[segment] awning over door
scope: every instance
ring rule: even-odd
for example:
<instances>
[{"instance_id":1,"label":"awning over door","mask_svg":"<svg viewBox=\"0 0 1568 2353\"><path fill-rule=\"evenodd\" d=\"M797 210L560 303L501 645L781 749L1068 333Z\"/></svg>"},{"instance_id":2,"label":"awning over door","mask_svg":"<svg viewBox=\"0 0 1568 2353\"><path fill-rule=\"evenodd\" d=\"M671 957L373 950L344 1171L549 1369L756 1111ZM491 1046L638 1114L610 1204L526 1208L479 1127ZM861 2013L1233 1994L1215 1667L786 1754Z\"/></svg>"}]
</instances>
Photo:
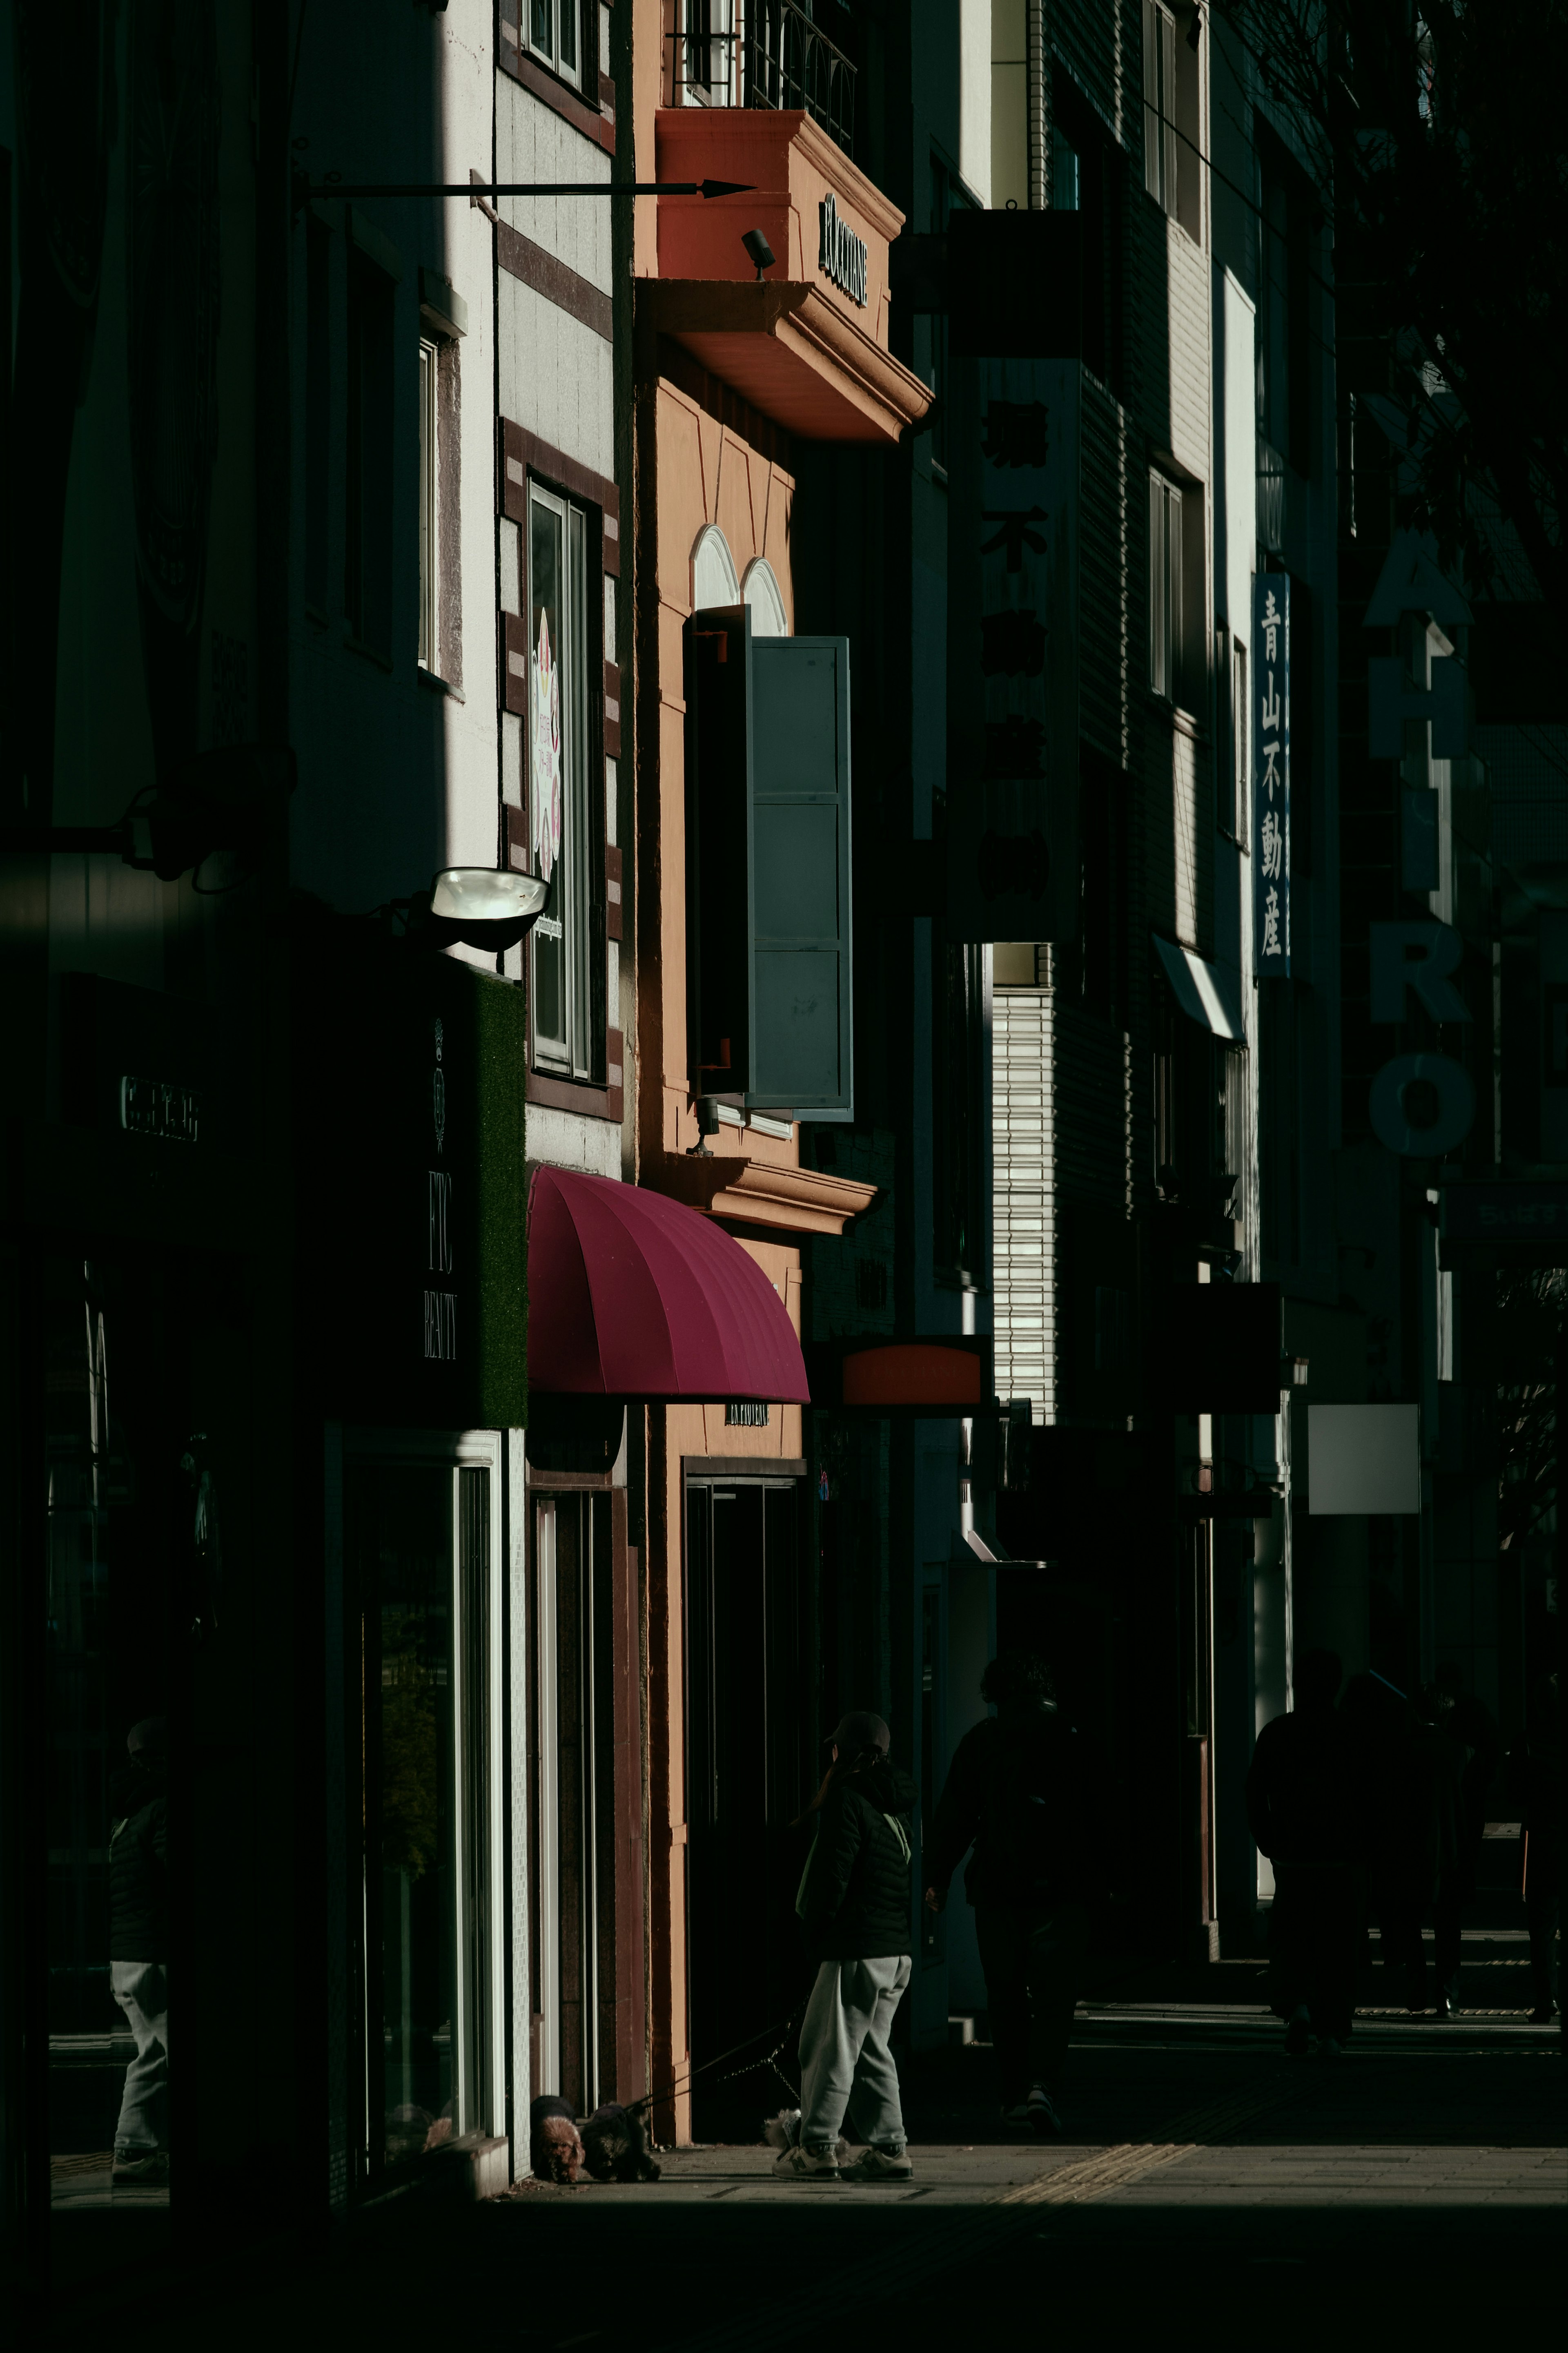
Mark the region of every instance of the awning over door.
<instances>
[{"instance_id":1,"label":"awning over door","mask_svg":"<svg viewBox=\"0 0 1568 2353\"><path fill-rule=\"evenodd\" d=\"M551 1168L541 1168L531 1185L528 1239L530 1386L549 1392L660 1400L810 1402L800 1345L784 1306L761 1268L721 1227L675 1201L630 1185Z\"/></svg>"},{"instance_id":2,"label":"awning over door","mask_svg":"<svg viewBox=\"0 0 1568 2353\"><path fill-rule=\"evenodd\" d=\"M1156 935L1152 944L1181 1011L1218 1039L1246 1043L1238 970L1210 962L1186 948Z\"/></svg>"}]
</instances>

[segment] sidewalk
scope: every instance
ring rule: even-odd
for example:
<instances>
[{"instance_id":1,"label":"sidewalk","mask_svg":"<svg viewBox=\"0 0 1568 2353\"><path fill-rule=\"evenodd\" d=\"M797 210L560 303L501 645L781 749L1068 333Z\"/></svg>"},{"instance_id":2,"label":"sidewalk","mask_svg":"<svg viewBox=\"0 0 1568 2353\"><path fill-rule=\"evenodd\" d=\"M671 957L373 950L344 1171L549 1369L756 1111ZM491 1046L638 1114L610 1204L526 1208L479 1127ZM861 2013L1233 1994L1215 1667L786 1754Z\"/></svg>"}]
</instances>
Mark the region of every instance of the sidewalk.
<instances>
[{"instance_id":1,"label":"sidewalk","mask_svg":"<svg viewBox=\"0 0 1568 2353\"><path fill-rule=\"evenodd\" d=\"M667 2152L659 2184L562 2188L529 2183L482 2208L447 2212L399 2202L364 2219L329 2260L298 2268L273 2261L181 2299L179 2320L241 2353L293 2341L307 2313L313 2342L436 2341L492 2328L527 2353L724 2353L827 2341L989 2348L1037 2342L1063 2329L1110 2347L1208 2345L1240 2334L1292 2348L1496 2327L1555 2306L1568 2192L1558 2031L1475 2019L1458 2028L1364 2019L1342 2061L1285 2061L1278 2025L1252 2002L1114 2004L1080 2012L1063 2103L1068 2138L1042 2145L999 2126L986 2048L952 2046L907 2065L906 2113L917 2169L911 2183L867 2187L774 2180L772 2152L759 2144ZM165 2347L168 2314L156 2326L115 2327L117 2348Z\"/></svg>"}]
</instances>

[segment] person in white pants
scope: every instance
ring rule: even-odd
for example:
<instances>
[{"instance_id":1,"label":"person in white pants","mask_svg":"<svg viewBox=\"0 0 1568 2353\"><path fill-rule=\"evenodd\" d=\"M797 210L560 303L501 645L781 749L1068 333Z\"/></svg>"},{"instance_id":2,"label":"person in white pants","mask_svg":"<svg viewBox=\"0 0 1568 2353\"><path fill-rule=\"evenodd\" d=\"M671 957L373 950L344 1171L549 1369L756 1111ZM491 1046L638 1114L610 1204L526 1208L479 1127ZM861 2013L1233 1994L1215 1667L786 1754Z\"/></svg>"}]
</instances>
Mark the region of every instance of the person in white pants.
<instances>
[{"instance_id":1,"label":"person in white pants","mask_svg":"<svg viewBox=\"0 0 1568 2353\"><path fill-rule=\"evenodd\" d=\"M847 1715L829 1740L833 1761L811 1809L817 1824L795 1906L819 1965L801 2029L802 2105L798 2139L776 2159L778 2174L818 2180L908 2179L913 2171L906 2143L897 2070L889 2044L893 2019L911 1975L910 1815L917 1790L910 1777L889 1762L889 1731L881 1718L862 1710ZM852 2168L841 2168L837 2146L847 2121L867 2144Z\"/></svg>"}]
</instances>

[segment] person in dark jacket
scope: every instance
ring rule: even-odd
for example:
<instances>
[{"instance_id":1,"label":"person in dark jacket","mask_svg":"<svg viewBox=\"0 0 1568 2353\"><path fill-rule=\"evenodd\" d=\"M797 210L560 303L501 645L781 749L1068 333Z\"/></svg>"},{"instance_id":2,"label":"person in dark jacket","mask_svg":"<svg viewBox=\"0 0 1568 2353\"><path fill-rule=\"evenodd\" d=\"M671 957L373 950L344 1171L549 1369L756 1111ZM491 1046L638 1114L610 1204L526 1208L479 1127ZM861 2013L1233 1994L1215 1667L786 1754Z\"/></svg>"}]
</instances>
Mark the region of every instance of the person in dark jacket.
<instances>
[{"instance_id":1,"label":"person in dark jacket","mask_svg":"<svg viewBox=\"0 0 1568 2353\"><path fill-rule=\"evenodd\" d=\"M925 1902L933 1913L944 1909L952 1871L973 1845L965 1879L984 1977L1005 2120L1057 2136L1063 2130L1057 2102L1087 1941L1088 1821L1079 1736L1056 1705L1048 1670L1033 1653L994 1659L983 1675L980 1695L998 1712L973 1727L959 1744L925 1843Z\"/></svg>"},{"instance_id":2,"label":"person in dark jacket","mask_svg":"<svg viewBox=\"0 0 1568 2353\"><path fill-rule=\"evenodd\" d=\"M155 2185L168 2181L168 2061L167 1736L164 1718L148 1718L132 1726L126 1741L130 1764L116 1790L109 1852L110 1989L135 2041L136 2054L127 2070L114 2145L112 2181L121 2185Z\"/></svg>"},{"instance_id":3,"label":"person in dark jacket","mask_svg":"<svg viewBox=\"0 0 1568 2353\"><path fill-rule=\"evenodd\" d=\"M1349 2039L1353 2011L1356 1947L1360 1911L1353 1851L1352 1754L1346 1728L1334 1711L1342 1672L1340 1658L1327 1650L1308 1650L1296 1663L1292 1709L1265 1725L1257 1740L1247 1782L1247 1803L1254 1841L1273 1867L1275 1888L1268 1931L1272 2008L1286 2023L1285 2050L1292 2058L1305 2053L1315 2035L1320 2056L1337 2057Z\"/></svg>"},{"instance_id":4,"label":"person in dark jacket","mask_svg":"<svg viewBox=\"0 0 1568 2353\"><path fill-rule=\"evenodd\" d=\"M806 2179L840 2179L837 2139L849 2114L868 2144L846 2179L908 2179L914 2170L907 2150L896 2065L889 2048L890 2025L911 1973L910 1818L917 1789L910 1776L889 1762L889 1731L882 1718L853 1711L831 1735L832 1763L807 1816L817 1822L795 1906L818 1969L801 2029L802 2109L798 2138L776 2161L775 2171Z\"/></svg>"}]
</instances>

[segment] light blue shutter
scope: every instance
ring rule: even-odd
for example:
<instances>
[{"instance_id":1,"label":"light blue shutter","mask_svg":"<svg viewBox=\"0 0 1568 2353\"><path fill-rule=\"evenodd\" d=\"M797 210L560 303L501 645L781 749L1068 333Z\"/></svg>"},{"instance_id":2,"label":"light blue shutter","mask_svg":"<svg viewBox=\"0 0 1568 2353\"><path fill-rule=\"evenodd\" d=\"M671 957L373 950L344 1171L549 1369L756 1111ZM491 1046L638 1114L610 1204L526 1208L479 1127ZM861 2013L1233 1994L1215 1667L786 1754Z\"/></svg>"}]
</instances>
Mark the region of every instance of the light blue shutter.
<instances>
[{"instance_id":1,"label":"light blue shutter","mask_svg":"<svg viewBox=\"0 0 1568 2353\"><path fill-rule=\"evenodd\" d=\"M791 1111L799 1117L853 1118L850 847L849 648L846 638L796 637L752 638L752 765L753 798L752 982L749 1107Z\"/></svg>"}]
</instances>

